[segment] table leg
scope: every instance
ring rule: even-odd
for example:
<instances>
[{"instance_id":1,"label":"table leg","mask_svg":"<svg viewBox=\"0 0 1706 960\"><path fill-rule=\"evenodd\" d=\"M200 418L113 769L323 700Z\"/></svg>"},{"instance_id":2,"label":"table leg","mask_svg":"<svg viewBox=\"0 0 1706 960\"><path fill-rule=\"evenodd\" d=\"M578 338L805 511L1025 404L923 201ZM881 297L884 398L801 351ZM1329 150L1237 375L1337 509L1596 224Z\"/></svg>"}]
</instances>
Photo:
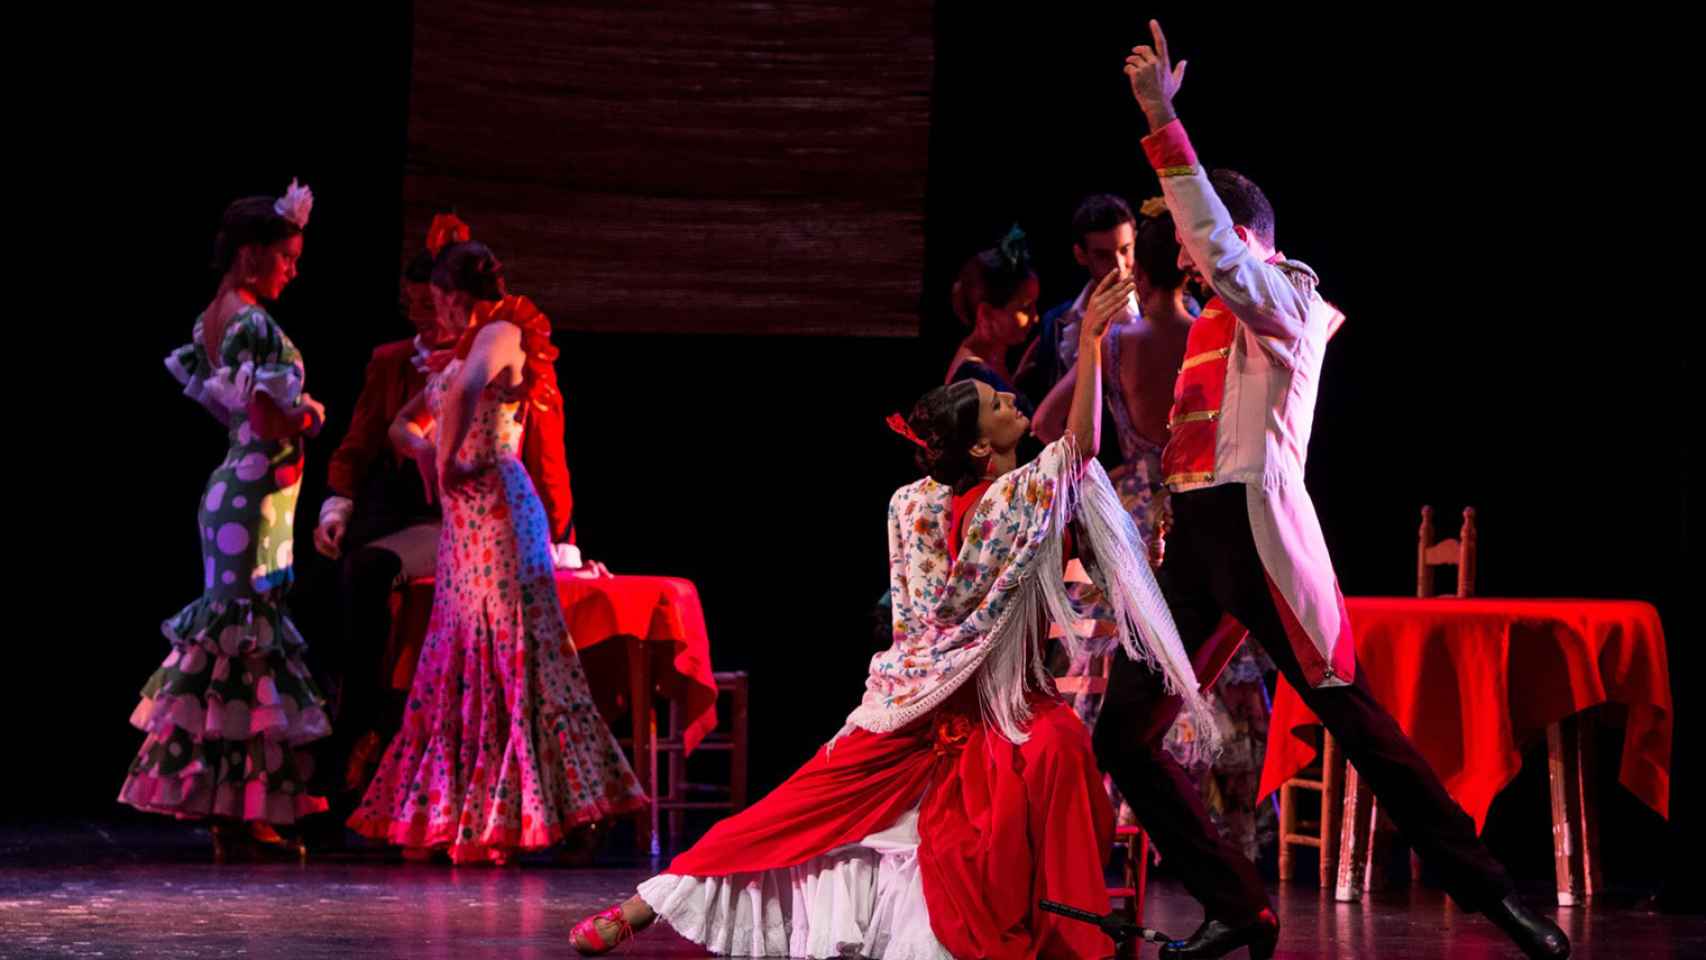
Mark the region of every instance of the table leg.
<instances>
[{"instance_id":1,"label":"table leg","mask_svg":"<svg viewBox=\"0 0 1706 960\"><path fill-rule=\"evenodd\" d=\"M1597 829L1597 811L1592 789L1593 731L1591 720L1585 714L1577 714L1547 727L1548 767L1558 904L1562 906L1584 905L1602 885Z\"/></svg>"},{"instance_id":2,"label":"table leg","mask_svg":"<svg viewBox=\"0 0 1706 960\"><path fill-rule=\"evenodd\" d=\"M730 766L730 799L733 812L738 813L747 806L749 749L749 681L743 673L737 681L732 692L731 713L731 734L732 742Z\"/></svg>"},{"instance_id":3,"label":"table leg","mask_svg":"<svg viewBox=\"0 0 1706 960\"><path fill-rule=\"evenodd\" d=\"M623 638L628 657L630 708L632 720L633 767L644 791L651 801L646 810L636 818L636 845L645 855L659 856L657 793L656 725L654 711L650 653L643 639L630 636Z\"/></svg>"},{"instance_id":4,"label":"table leg","mask_svg":"<svg viewBox=\"0 0 1706 960\"><path fill-rule=\"evenodd\" d=\"M1374 831L1377 813L1377 804L1372 792L1361 780L1353 765L1347 763L1344 767L1343 807L1335 899L1341 902L1358 902L1368 890L1374 845Z\"/></svg>"}]
</instances>

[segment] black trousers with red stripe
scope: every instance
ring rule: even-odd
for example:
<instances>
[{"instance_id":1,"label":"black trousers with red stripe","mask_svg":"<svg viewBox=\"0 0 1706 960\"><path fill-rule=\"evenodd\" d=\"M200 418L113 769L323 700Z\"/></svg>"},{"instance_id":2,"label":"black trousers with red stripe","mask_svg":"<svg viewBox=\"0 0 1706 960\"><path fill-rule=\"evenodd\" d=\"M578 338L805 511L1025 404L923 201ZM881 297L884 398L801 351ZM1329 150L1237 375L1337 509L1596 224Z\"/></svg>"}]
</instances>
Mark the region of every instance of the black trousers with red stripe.
<instances>
[{"instance_id":1,"label":"black trousers with red stripe","mask_svg":"<svg viewBox=\"0 0 1706 960\"><path fill-rule=\"evenodd\" d=\"M1478 910L1504 899L1512 890L1506 872L1478 839L1473 821L1453 799L1393 719L1371 694L1360 669L1352 686L1310 688L1289 642L1253 540L1244 486L1228 484L1172 496L1173 523L1159 580L1187 650L1197 663L1225 613L1238 620L1322 721L1412 848L1436 871L1449 894L1464 908ZM1270 904L1255 866L1222 838L1205 813L1198 790L1161 743L1180 708L1179 697L1166 695L1158 672L1118 654L1093 737L1097 760L1118 786L1164 858L1212 919L1245 923Z\"/></svg>"}]
</instances>

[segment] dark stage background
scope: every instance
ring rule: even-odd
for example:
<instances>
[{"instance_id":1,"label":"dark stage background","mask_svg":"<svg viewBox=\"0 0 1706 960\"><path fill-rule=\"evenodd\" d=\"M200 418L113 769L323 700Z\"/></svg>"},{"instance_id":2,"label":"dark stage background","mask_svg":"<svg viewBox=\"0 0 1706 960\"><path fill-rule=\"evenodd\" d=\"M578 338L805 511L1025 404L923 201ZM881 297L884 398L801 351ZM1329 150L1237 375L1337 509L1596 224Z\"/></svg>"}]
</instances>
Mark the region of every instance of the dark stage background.
<instances>
[{"instance_id":1,"label":"dark stage background","mask_svg":"<svg viewBox=\"0 0 1706 960\"><path fill-rule=\"evenodd\" d=\"M1586 90L1565 29L1481 18L1471 24L1167 6L868 4L869 14L922 33L815 75L837 110L830 124L800 124L809 108L765 113L767 60L823 46L811 2L728 8L713 23L750 57L748 87L719 87L719 107L764 138L765 151L672 150L670 123L648 129L656 144L598 168L598 191L626 192L647 243L616 244L611 219L578 221L579 180L560 181L565 203L539 215L568 265L595 252L600 269L554 274L536 249L507 250L556 316L582 547L615 570L689 576L701 588L719 666L753 674L754 788L771 787L831 734L857 699L872 642L870 608L886 587L884 512L889 492L914 475L882 418L937 381L957 336L945 292L960 261L1016 221L1031 231L1050 305L1078 292L1066 228L1079 195L1109 189L1139 201L1159 191L1136 151L1142 125L1118 67L1146 17L1159 14L1190 69L1179 108L1206 162L1243 169L1271 193L1283 249L1314 266L1350 320L1329 354L1308 478L1347 594L1409 592L1418 506L1480 509L1483 594L1633 597L1658 603L1669 631L1678 712L1672 828L1607 779L1603 801L1611 877L1640 888L1664 875L1662 852L1699 840L1701 713L1686 684L1701 671L1694 597L1682 577L1693 547L1687 485L1696 434L1682 424L1685 351L1639 327L1650 305L1627 226L1606 198L1605 105ZM404 185L426 162L408 155L411 81L435 69L412 58L416 12L403 4L293 9L294 21L229 12L184 31L158 24L128 51L102 104L101 134L126 145L122 175L148 181L148 232L120 245L136 281L98 333L105 386L73 423L118 415L119 430L61 436L78 463L120 466L73 471L57 495L92 508L84 534L48 548L76 628L31 626L23 639L77 674L37 749L53 772L8 793L36 814L123 816L112 801L139 736L125 724L139 686L167 649L156 627L201 587L192 515L205 476L222 454L221 431L179 394L158 359L184 339L216 281L203 267L223 204L303 178L318 195L300 276L274 311L307 356L311 388L333 415L311 450L296 553L306 567L325 471L372 344L407 334L396 308L398 258L422 242ZM922 195L897 177L861 187L873 218L922 224L921 243L878 251L862 226L836 252L860 284L826 278L824 255L848 223L846 186L828 177L814 209L810 177L788 185L798 215L752 215L744 243L725 251L655 210L665 203L686 211L728 182L751 183L775 155L846 146L840 127L877 132L924 108L898 76L928 83L928 171ZM697 94L671 35L586 33L600 38L598 96L618 104L628 82L677 115L691 114ZM814 264L758 280L782 302L755 308L757 336L699 333L690 290L651 280L681 277L681 258L745 278L772 261ZM1545 886L1552 873L1543 771L1533 765L1493 810L1488 837L1525 880ZM459 165L496 170L542 145L575 140L543 113L527 126L462 144ZM890 333L902 308L916 336L798 336L862 314ZM504 192L488 180L463 214L499 236ZM482 38L493 83L511 96L525 95L500 42ZM738 289L720 288L717 330L740 326ZM438 137L480 118L454 112L430 117ZM633 15L676 21L685 7L653 3ZM565 86L542 111L583 102ZM614 3L564 7L609 17Z\"/></svg>"}]
</instances>

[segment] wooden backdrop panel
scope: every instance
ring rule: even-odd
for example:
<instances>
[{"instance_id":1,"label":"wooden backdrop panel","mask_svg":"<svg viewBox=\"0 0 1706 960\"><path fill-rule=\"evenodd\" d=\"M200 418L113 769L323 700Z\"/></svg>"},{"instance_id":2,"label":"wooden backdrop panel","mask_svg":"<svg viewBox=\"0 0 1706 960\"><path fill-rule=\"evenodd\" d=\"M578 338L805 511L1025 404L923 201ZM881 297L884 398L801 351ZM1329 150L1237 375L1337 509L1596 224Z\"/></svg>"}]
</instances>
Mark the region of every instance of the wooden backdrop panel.
<instances>
[{"instance_id":1,"label":"wooden backdrop panel","mask_svg":"<svg viewBox=\"0 0 1706 960\"><path fill-rule=\"evenodd\" d=\"M413 256L433 212L454 208L505 261L512 290L532 296L563 330L914 335L918 327L932 50L930 5L924 0L850 4L825 0L718 4L646 3L588 0L551 4L425 0L416 4L403 257Z\"/></svg>"}]
</instances>

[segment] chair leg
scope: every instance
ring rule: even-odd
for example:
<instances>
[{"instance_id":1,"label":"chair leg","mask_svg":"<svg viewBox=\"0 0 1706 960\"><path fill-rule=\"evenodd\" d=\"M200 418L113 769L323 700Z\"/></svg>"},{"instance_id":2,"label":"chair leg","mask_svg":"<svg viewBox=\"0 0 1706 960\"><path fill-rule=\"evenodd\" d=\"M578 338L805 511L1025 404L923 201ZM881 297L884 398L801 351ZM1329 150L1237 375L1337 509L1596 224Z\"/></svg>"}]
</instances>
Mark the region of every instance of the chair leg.
<instances>
[{"instance_id":1,"label":"chair leg","mask_svg":"<svg viewBox=\"0 0 1706 960\"><path fill-rule=\"evenodd\" d=\"M1279 794L1280 813L1279 818L1278 873L1280 881L1286 882L1293 878L1295 845L1286 839L1296 832L1296 814L1294 792L1296 788L1288 783L1280 785Z\"/></svg>"},{"instance_id":2,"label":"chair leg","mask_svg":"<svg viewBox=\"0 0 1706 960\"><path fill-rule=\"evenodd\" d=\"M1128 882L1134 892L1131 900L1133 921L1141 925L1144 916L1150 843L1146 832L1140 832L1130 839L1128 846L1127 876Z\"/></svg>"},{"instance_id":3,"label":"chair leg","mask_svg":"<svg viewBox=\"0 0 1706 960\"><path fill-rule=\"evenodd\" d=\"M676 749L669 752L668 767L668 788L666 796L670 801L681 802L687 798L685 784L687 775L684 750ZM675 852L681 850L685 827L685 810L671 809L668 815L668 836L670 851ZM671 700L669 706L669 736L680 747L683 734L684 722L680 705L677 701Z\"/></svg>"},{"instance_id":4,"label":"chair leg","mask_svg":"<svg viewBox=\"0 0 1706 960\"><path fill-rule=\"evenodd\" d=\"M1134 833L1121 838L1116 842L1124 848L1124 862L1122 868L1122 883L1130 892L1115 910L1122 920L1135 925L1141 925L1144 914L1149 853L1149 840L1146 833L1140 829ZM1134 960L1138 957L1142 941L1132 940L1122 946L1117 956Z\"/></svg>"},{"instance_id":5,"label":"chair leg","mask_svg":"<svg viewBox=\"0 0 1706 960\"><path fill-rule=\"evenodd\" d=\"M743 810L747 804L749 745L749 680L747 675L743 672L736 675L732 693L731 714L731 732L732 742L730 766L730 798L734 813Z\"/></svg>"},{"instance_id":6,"label":"chair leg","mask_svg":"<svg viewBox=\"0 0 1706 960\"><path fill-rule=\"evenodd\" d=\"M1332 736L1323 729L1322 762L1322 786L1320 808L1319 884L1324 891L1335 885L1340 867L1341 834L1344 811L1344 785L1347 765Z\"/></svg>"},{"instance_id":7,"label":"chair leg","mask_svg":"<svg viewBox=\"0 0 1706 960\"><path fill-rule=\"evenodd\" d=\"M1593 734L1590 719L1579 714L1547 727L1548 767L1558 904L1563 907L1587 903L1602 885L1597 828L1597 811L1591 787Z\"/></svg>"}]
</instances>

